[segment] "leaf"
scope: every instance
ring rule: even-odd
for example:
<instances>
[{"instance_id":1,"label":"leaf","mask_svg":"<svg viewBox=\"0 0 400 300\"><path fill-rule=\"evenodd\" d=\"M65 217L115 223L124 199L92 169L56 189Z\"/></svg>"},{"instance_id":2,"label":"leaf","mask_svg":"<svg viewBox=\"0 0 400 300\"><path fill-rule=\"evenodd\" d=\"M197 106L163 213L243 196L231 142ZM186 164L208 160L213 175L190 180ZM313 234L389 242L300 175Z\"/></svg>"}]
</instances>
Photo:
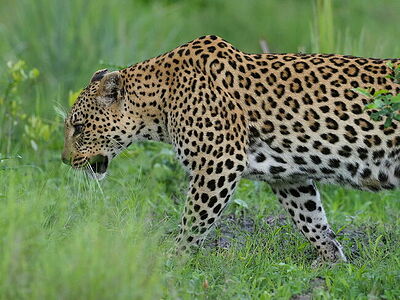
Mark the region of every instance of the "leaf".
<instances>
[{"instance_id":1,"label":"leaf","mask_svg":"<svg viewBox=\"0 0 400 300\"><path fill-rule=\"evenodd\" d=\"M377 91L373 94L373 98L374 96L375 98L383 94L388 94L389 92L388 90L382 89Z\"/></svg>"},{"instance_id":2,"label":"leaf","mask_svg":"<svg viewBox=\"0 0 400 300\"><path fill-rule=\"evenodd\" d=\"M380 99L375 99L374 103L376 104L378 108L382 107L386 104Z\"/></svg>"},{"instance_id":3,"label":"leaf","mask_svg":"<svg viewBox=\"0 0 400 300\"><path fill-rule=\"evenodd\" d=\"M36 142L34 140L30 140L31 146L35 152L36 151L38 150L38 146Z\"/></svg>"},{"instance_id":4,"label":"leaf","mask_svg":"<svg viewBox=\"0 0 400 300\"><path fill-rule=\"evenodd\" d=\"M373 98L372 97L371 93L367 90L362 88L354 88L356 89L351 89L354 91L369 98Z\"/></svg>"},{"instance_id":5,"label":"leaf","mask_svg":"<svg viewBox=\"0 0 400 300\"><path fill-rule=\"evenodd\" d=\"M366 104L364 108L367 109L374 109L378 108L378 105L374 102L370 102L372 103Z\"/></svg>"},{"instance_id":6,"label":"leaf","mask_svg":"<svg viewBox=\"0 0 400 300\"><path fill-rule=\"evenodd\" d=\"M380 116L386 115L391 111L387 111L389 110L385 108L386 109L379 110L373 113L373 115Z\"/></svg>"},{"instance_id":7,"label":"leaf","mask_svg":"<svg viewBox=\"0 0 400 300\"><path fill-rule=\"evenodd\" d=\"M29 75L28 75L30 79L36 79L40 74L39 70L37 68L33 68L35 69L30 70Z\"/></svg>"},{"instance_id":8,"label":"leaf","mask_svg":"<svg viewBox=\"0 0 400 300\"><path fill-rule=\"evenodd\" d=\"M74 104L81 92L81 90L79 90L74 92L70 91L69 94L68 102L71 107Z\"/></svg>"},{"instance_id":9,"label":"leaf","mask_svg":"<svg viewBox=\"0 0 400 300\"><path fill-rule=\"evenodd\" d=\"M241 207L242 207L246 209L248 209L248 204L243 200L239 199L235 199L234 202L236 204Z\"/></svg>"},{"instance_id":10,"label":"leaf","mask_svg":"<svg viewBox=\"0 0 400 300\"><path fill-rule=\"evenodd\" d=\"M396 111L400 110L400 103L398 102L394 103L392 105L392 111Z\"/></svg>"},{"instance_id":11,"label":"leaf","mask_svg":"<svg viewBox=\"0 0 400 300\"><path fill-rule=\"evenodd\" d=\"M380 112L375 112L373 113L372 113L370 117L371 117L371 119L375 121L379 121L381 118L380 114L378 113Z\"/></svg>"},{"instance_id":12,"label":"leaf","mask_svg":"<svg viewBox=\"0 0 400 300\"><path fill-rule=\"evenodd\" d=\"M392 124L392 118L388 117L387 118L384 124L385 129L386 128L390 127Z\"/></svg>"}]
</instances>

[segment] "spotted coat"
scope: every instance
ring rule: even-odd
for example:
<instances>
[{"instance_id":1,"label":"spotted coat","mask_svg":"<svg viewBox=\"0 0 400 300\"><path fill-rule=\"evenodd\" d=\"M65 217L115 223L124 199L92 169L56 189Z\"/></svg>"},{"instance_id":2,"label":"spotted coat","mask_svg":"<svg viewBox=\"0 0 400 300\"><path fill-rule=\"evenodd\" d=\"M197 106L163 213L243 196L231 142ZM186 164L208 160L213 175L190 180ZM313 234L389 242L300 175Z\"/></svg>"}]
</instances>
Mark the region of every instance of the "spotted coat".
<instances>
[{"instance_id":1,"label":"spotted coat","mask_svg":"<svg viewBox=\"0 0 400 300\"><path fill-rule=\"evenodd\" d=\"M322 259L332 261L345 260L341 247L327 221L315 181L338 184L364 190L375 191L398 187L400 180L400 138L397 121L389 128L384 128L383 122L370 121L371 111L364 111L364 105L370 101L353 90L358 87L375 90L385 89L392 93L400 93L400 85L387 77L392 71L386 63L400 64L399 59L386 60L327 54L245 54L224 40L215 36L204 36L160 56L115 72L104 70L96 72L87 88L83 90L65 121L65 143L63 161L77 168L89 168L95 178L104 178L110 160L133 142L140 140L155 140L172 144L178 157L189 173L190 184L178 239L181 249L198 246L226 207L240 179L247 178L268 182L299 229L316 248Z\"/></svg>"}]
</instances>

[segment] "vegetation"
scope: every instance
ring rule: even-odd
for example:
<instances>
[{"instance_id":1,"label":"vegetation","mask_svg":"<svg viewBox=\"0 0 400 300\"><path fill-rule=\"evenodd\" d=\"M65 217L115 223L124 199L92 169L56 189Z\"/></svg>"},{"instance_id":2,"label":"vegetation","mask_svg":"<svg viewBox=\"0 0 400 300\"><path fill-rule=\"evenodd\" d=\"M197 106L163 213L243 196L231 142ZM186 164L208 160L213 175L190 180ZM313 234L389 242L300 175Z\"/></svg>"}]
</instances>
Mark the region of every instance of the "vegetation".
<instances>
[{"instance_id":1,"label":"vegetation","mask_svg":"<svg viewBox=\"0 0 400 300\"><path fill-rule=\"evenodd\" d=\"M259 52L258 39L266 39L272 52L333 52L376 57L399 57L400 46L397 40L399 0L338 0L334 1L258 0L193 0L82 1L20 0L0 4L0 136L0 299L7 299L261 299L311 299L398 299L400 295L399 281L400 277L400 191L373 194L328 186L322 187L322 197L333 227L337 232L351 263L316 269L309 267L316 256L311 247L283 216L284 212L266 184L243 180L221 223L209 238L204 249L189 257L181 257L171 254L186 187L186 177L169 146L152 143L135 144L112 163L109 177L100 184L61 164L60 157L63 140L63 123L62 112L68 109L76 94L89 80L93 72L107 65L128 65L162 53L198 36L211 33L219 35L247 52ZM371 93L375 110L388 109L393 122L397 122L397 96Z\"/></svg>"},{"instance_id":2,"label":"vegetation","mask_svg":"<svg viewBox=\"0 0 400 300\"><path fill-rule=\"evenodd\" d=\"M384 127L388 127L392 126L394 120L400 121L400 116L399 112L400 108L400 94L394 95L387 90L383 89L376 91L367 90L362 88L358 88L354 90L372 100L371 102L365 105L365 109L370 110L370 117L375 121L379 121L385 118ZM396 83L400 83L400 66L394 67L392 63L388 63L388 67L392 70L392 74L391 74L386 77L393 79Z\"/></svg>"}]
</instances>

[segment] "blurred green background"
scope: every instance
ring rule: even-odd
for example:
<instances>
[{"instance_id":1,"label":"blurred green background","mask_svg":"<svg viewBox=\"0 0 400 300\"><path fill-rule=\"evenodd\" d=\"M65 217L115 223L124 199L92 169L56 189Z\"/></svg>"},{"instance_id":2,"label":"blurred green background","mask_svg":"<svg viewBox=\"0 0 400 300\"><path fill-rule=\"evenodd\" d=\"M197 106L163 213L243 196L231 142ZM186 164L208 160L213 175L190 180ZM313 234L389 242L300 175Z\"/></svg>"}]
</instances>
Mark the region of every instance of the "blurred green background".
<instances>
[{"instance_id":1,"label":"blurred green background","mask_svg":"<svg viewBox=\"0 0 400 300\"><path fill-rule=\"evenodd\" d=\"M134 145L112 163L109 176L100 184L61 164L60 155L63 145L63 119L60 112L66 111L97 69L123 67L163 53L197 37L207 34L219 35L243 51L261 53L259 40L266 40L271 52L327 52L373 57L400 57L399 28L400 0L159 0L114 1L108 0L87 1L81 0L0 0L0 299L294 299L299 295L322 299L399 299L400 264L399 191L375 194L345 190L339 187L322 187L322 194L328 215L352 263L334 268L310 269L310 263L316 257L309 244L286 222L270 225L270 221L283 212L266 184L242 180L232 204L225 213L231 218L254 222L255 229L245 240L225 251L206 250L183 260L171 255L170 251L185 196L186 177L169 146L149 143ZM238 228L240 235L247 235L243 228ZM223 233L219 228L215 234L219 236Z\"/></svg>"},{"instance_id":2,"label":"blurred green background","mask_svg":"<svg viewBox=\"0 0 400 300\"><path fill-rule=\"evenodd\" d=\"M24 60L27 69L37 68L40 72L34 83L20 88L18 92L22 98L18 104L24 113L53 119L55 105L67 107L69 93L77 91L86 85L93 72L105 66L126 66L163 53L197 37L207 34L219 35L245 52L260 52L259 39L266 39L271 52L331 52L364 56L387 57L399 57L400 47L398 40L398 13L400 9L400 1L394 0L340 0L328 1L266 0L232 1L218 0L158 0L85 1L20 0L0 2L0 44L1 84L0 97L4 98L10 76L6 64ZM329 3L328 9L318 8L316 3ZM9 106L10 98L4 103ZM5 153L1 146L0 152Z\"/></svg>"}]
</instances>

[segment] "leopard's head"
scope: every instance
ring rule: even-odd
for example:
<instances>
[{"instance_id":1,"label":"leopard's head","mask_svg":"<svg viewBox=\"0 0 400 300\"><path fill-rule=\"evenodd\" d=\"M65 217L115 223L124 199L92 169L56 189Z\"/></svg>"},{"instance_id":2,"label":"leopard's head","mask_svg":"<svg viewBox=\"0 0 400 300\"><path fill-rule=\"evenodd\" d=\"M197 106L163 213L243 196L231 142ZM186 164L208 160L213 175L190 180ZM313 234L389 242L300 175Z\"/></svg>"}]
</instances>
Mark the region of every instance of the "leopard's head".
<instances>
[{"instance_id":1,"label":"leopard's head","mask_svg":"<svg viewBox=\"0 0 400 300\"><path fill-rule=\"evenodd\" d=\"M74 168L84 169L96 179L104 179L110 161L114 157L130 143L127 133L127 126L132 124L132 120L127 120L123 113L124 109L124 102L123 81L119 71L109 72L106 69L95 72L88 86L81 92L73 106L65 121L65 126L64 149L62 155L62 161Z\"/></svg>"}]
</instances>

